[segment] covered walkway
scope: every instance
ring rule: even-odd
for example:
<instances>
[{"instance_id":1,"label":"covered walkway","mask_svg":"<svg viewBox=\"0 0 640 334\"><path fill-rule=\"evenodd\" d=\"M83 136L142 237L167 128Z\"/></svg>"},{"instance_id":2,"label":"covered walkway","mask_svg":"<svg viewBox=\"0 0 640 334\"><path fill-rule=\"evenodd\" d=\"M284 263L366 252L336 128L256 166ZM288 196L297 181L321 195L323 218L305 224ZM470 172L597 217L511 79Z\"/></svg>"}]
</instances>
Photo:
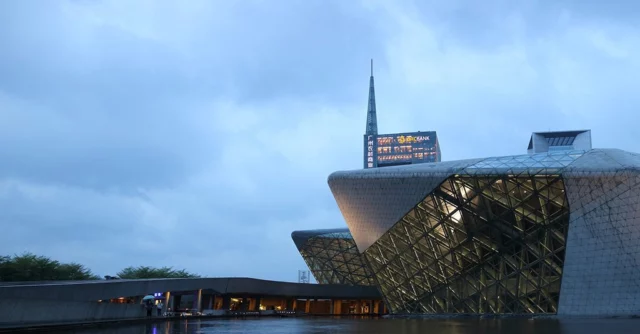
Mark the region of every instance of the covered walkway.
<instances>
[{"instance_id":1,"label":"covered walkway","mask_svg":"<svg viewBox=\"0 0 640 334\"><path fill-rule=\"evenodd\" d=\"M165 307L164 312L174 312L178 314L201 315L227 315L236 313L251 312L258 314L338 315L351 314L385 314L386 309L376 288L371 286L325 285L282 282L247 278L199 278L195 279L160 279L36 282L0 283L0 326L23 324L28 325L41 323L91 321L134 318L145 316L144 308L139 304L143 296L154 295L157 302L163 301Z\"/></svg>"}]
</instances>

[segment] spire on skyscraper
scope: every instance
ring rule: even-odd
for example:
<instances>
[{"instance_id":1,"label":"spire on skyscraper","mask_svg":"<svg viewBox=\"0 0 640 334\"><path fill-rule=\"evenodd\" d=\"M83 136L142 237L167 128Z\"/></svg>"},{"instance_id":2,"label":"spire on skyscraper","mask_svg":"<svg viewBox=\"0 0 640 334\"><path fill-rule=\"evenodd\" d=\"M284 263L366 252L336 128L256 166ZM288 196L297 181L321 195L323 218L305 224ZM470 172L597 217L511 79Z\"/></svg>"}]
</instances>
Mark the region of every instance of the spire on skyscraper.
<instances>
[{"instance_id":1,"label":"spire on skyscraper","mask_svg":"<svg viewBox=\"0 0 640 334\"><path fill-rule=\"evenodd\" d=\"M373 61L371 58L371 72L369 89L368 106L367 114L366 135L378 135L377 124L376 106L375 99L374 79L373 74Z\"/></svg>"}]
</instances>

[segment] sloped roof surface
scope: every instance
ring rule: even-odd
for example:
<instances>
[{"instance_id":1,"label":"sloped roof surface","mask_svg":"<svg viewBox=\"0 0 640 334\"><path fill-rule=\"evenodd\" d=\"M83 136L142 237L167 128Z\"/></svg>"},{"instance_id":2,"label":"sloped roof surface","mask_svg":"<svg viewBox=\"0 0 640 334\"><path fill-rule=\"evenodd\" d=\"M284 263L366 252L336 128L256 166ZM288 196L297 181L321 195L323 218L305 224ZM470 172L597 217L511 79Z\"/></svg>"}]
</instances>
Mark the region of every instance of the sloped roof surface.
<instances>
[{"instance_id":1,"label":"sloped roof surface","mask_svg":"<svg viewBox=\"0 0 640 334\"><path fill-rule=\"evenodd\" d=\"M578 150L549 152L511 156L409 165L361 170L335 172L329 176L328 183L360 252L363 252L399 220L414 206L447 178L455 174L478 175L528 174L542 175L547 174L576 173L582 171L607 171L634 168L640 168L640 155L616 149L593 149L588 151Z\"/></svg>"},{"instance_id":2,"label":"sloped roof surface","mask_svg":"<svg viewBox=\"0 0 640 334\"><path fill-rule=\"evenodd\" d=\"M309 239L315 237L341 238L349 239L353 238L348 228L336 228L334 229L327 229L307 230L293 231L291 236L296 246L299 250L303 247L305 242Z\"/></svg>"}]
</instances>

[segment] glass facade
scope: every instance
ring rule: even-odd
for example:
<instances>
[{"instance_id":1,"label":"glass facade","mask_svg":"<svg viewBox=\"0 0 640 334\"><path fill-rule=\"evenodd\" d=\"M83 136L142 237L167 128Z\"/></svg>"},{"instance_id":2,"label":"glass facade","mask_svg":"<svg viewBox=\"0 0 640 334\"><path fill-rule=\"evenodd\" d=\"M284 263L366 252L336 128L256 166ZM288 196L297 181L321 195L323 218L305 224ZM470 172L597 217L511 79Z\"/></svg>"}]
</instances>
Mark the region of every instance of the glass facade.
<instances>
[{"instance_id":1,"label":"glass facade","mask_svg":"<svg viewBox=\"0 0 640 334\"><path fill-rule=\"evenodd\" d=\"M301 241L296 242L301 254L316 280L320 284L374 285L374 281L371 272L366 265L363 256L358 251L355 242L347 229L329 233L313 235Z\"/></svg>"},{"instance_id":2,"label":"glass facade","mask_svg":"<svg viewBox=\"0 0 640 334\"><path fill-rule=\"evenodd\" d=\"M385 300L392 313L489 313L497 314L524 313L557 313L569 218L569 212L563 180L558 174L537 175L533 173L490 175L481 173L483 169L505 167L505 161L487 159L483 162L469 167L462 173L450 177L419 203L369 248L364 253ZM519 162L526 168L538 167L547 171L567 165L584 152L568 154ZM338 246L319 239L314 242L313 252L321 253L323 248L339 249L345 245ZM319 264L307 259L331 257L304 255L311 268ZM355 256L355 244L351 242ZM506 164L512 167L514 161Z\"/></svg>"},{"instance_id":3,"label":"glass facade","mask_svg":"<svg viewBox=\"0 0 640 334\"><path fill-rule=\"evenodd\" d=\"M505 173L549 174L560 173L563 169L571 164L577 159L584 155L585 150L569 150L571 151L549 152L534 154L499 157L486 158L465 168L463 173L472 174L507 174Z\"/></svg>"}]
</instances>

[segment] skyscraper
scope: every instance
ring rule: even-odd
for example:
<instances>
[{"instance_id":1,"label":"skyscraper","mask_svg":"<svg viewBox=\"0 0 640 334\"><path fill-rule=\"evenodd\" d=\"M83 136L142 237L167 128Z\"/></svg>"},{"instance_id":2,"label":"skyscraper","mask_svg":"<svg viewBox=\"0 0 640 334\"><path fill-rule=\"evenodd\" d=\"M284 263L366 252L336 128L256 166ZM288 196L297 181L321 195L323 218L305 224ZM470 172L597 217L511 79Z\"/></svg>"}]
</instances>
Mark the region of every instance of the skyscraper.
<instances>
[{"instance_id":1,"label":"skyscraper","mask_svg":"<svg viewBox=\"0 0 640 334\"><path fill-rule=\"evenodd\" d=\"M367 113L366 128L364 139L364 155L363 166L365 169L372 168L441 161L440 150L436 132L434 131L403 133L378 135L374 80L373 71L373 60L371 60L371 73L369 83L369 89Z\"/></svg>"}]
</instances>

